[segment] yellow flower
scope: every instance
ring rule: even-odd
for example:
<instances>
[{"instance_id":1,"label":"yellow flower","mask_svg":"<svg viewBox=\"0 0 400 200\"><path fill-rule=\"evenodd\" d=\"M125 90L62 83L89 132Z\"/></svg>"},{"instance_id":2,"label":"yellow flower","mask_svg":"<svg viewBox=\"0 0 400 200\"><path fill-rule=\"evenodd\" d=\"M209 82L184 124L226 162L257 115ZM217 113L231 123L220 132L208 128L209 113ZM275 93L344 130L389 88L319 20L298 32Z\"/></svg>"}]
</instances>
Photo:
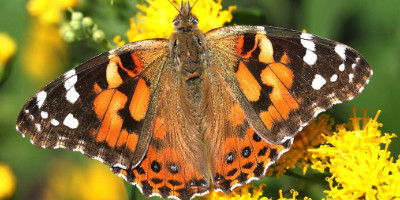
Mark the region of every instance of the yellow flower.
<instances>
[{"instance_id":1,"label":"yellow flower","mask_svg":"<svg viewBox=\"0 0 400 200\"><path fill-rule=\"evenodd\" d=\"M262 188L266 185L265 184L261 184L261 185L257 187L252 184L248 184L241 187L235 188L230 194L226 194L222 192L217 192L213 190L213 187L210 192L210 193L198 199L215 200L269 200L269 199L265 197L261 197L263 193L263 192ZM249 191L252 190L252 193Z\"/></svg>"},{"instance_id":2,"label":"yellow flower","mask_svg":"<svg viewBox=\"0 0 400 200\"><path fill-rule=\"evenodd\" d=\"M76 5L78 0L30 0L27 5L28 10L31 15L37 17L41 23L48 24L56 24L60 23L63 18L64 12L67 9Z\"/></svg>"},{"instance_id":3,"label":"yellow flower","mask_svg":"<svg viewBox=\"0 0 400 200\"><path fill-rule=\"evenodd\" d=\"M178 13L178 12L169 1L163 0L145 0L150 5L136 5L141 12L137 12L136 19L130 19L130 28L127 35L130 42L153 38L165 38L169 37L173 30L172 22L174 18ZM221 27L225 23L231 21L232 17L232 12L237 6L231 6L226 10L222 10L221 1L215 2L214 0L202 0L197 2L193 9L193 13L199 18L199 28L205 32L213 28ZM179 8L178 4L181 2L177 0L171 1Z\"/></svg>"},{"instance_id":4,"label":"yellow flower","mask_svg":"<svg viewBox=\"0 0 400 200\"><path fill-rule=\"evenodd\" d=\"M30 14L36 18L33 21L27 46L25 47L23 60L24 66L29 74L35 79L47 82L47 77L52 77L59 73L66 57L66 46L60 33L59 26L64 16L64 12L69 8L77 5L78 0L30 0L27 4L27 8Z\"/></svg>"},{"instance_id":5,"label":"yellow flower","mask_svg":"<svg viewBox=\"0 0 400 200\"><path fill-rule=\"evenodd\" d=\"M380 111L378 112L373 120L365 116L361 118L355 116L351 118L351 123L339 127L338 131L331 136L325 136L327 140L326 144L317 149L309 150L313 153L314 161L312 168L316 169L322 172L326 170L330 172L332 176L326 180L329 182L330 190L323 191L328 194L327 199L396 199L400 198L400 158L395 163L387 150L392 138L397 136L394 134L383 134L377 129L383 125L377 122ZM360 127L360 121L364 124ZM384 149L380 148L383 143Z\"/></svg>"},{"instance_id":6,"label":"yellow flower","mask_svg":"<svg viewBox=\"0 0 400 200\"><path fill-rule=\"evenodd\" d=\"M15 53L17 49L17 46L15 42L11 37L4 33L0 33L0 42L1 46L0 51L0 68L5 66L6 64Z\"/></svg>"},{"instance_id":7,"label":"yellow flower","mask_svg":"<svg viewBox=\"0 0 400 200\"><path fill-rule=\"evenodd\" d=\"M235 188L230 194L226 194L222 192L217 192L213 190L213 188L212 187L210 193L202 197L197 198L200 200L202 199L209 200L272 200L272 198L263 197L263 187L267 185L263 184L262 184L257 187L252 184L248 184L241 187ZM289 193L292 193L292 198L285 198L283 197L282 190L279 190L279 196L278 200L296 200L297 195L298 197L298 192L292 189ZM311 198L305 197L304 196L304 200L311 200Z\"/></svg>"},{"instance_id":8,"label":"yellow flower","mask_svg":"<svg viewBox=\"0 0 400 200\"><path fill-rule=\"evenodd\" d=\"M117 43L117 46L121 46L125 45L125 41L121 40L121 36L119 35L118 35L114 37L113 41L116 45Z\"/></svg>"},{"instance_id":9,"label":"yellow flower","mask_svg":"<svg viewBox=\"0 0 400 200\"><path fill-rule=\"evenodd\" d=\"M27 45L23 50L24 54L23 60L24 66L29 75L35 79L46 82L48 77L54 77L62 68L67 56L67 47L59 33L59 29L54 26L44 25L35 21L34 21L31 28L29 37L29 41Z\"/></svg>"},{"instance_id":10,"label":"yellow flower","mask_svg":"<svg viewBox=\"0 0 400 200\"><path fill-rule=\"evenodd\" d=\"M106 165L94 161L89 163L86 168L78 167L64 161L58 161L50 164L49 169L55 169L49 172L49 180L44 190L44 199L99 199L97 200L105 199L121 199L119 200L127 199L127 193L122 179L113 174Z\"/></svg>"},{"instance_id":11,"label":"yellow flower","mask_svg":"<svg viewBox=\"0 0 400 200\"><path fill-rule=\"evenodd\" d=\"M298 199L296 198L299 194L298 192L293 189L292 190L291 188L290 193L292 193L292 198L284 198L282 192L282 190L279 190L280 197L276 200L294 200ZM312 200L311 198L305 197L304 196L303 200Z\"/></svg>"},{"instance_id":12,"label":"yellow flower","mask_svg":"<svg viewBox=\"0 0 400 200\"><path fill-rule=\"evenodd\" d=\"M307 126L296 136L294 141L290 149L287 153L283 154L281 158L273 165L268 169L267 175L270 176L274 175L278 177L286 172L286 170L291 168L295 168L298 163L300 163L298 167L303 168L303 174L306 174L309 164L309 160L314 158L311 157L312 153L307 150L317 148L321 144L325 143L326 139L321 134L331 135L331 130L334 123L334 120L327 115L323 114L313 121Z\"/></svg>"},{"instance_id":13,"label":"yellow flower","mask_svg":"<svg viewBox=\"0 0 400 200\"><path fill-rule=\"evenodd\" d=\"M0 199L5 199L9 198L13 195L15 191L16 181L15 177L11 169L8 165L1 163L0 164Z\"/></svg>"}]
</instances>

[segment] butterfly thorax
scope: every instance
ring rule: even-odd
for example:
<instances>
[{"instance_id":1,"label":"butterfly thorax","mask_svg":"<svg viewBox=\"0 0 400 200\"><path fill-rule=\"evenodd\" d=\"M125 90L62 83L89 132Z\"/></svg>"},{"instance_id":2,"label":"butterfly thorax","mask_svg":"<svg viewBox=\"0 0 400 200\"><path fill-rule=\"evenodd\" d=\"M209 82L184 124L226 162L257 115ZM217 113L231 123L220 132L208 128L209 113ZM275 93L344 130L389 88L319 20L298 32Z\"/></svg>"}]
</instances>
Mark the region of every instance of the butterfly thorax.
<instances>
[{"instance_id":1,"label":"butterfly thorax","mask_svg":"<svg viewBox=\"0 0 400 200\"><path fill-rule=\"evenodd\" d=\"M191 7L187 2L186 6L182 3L180 11L173 21L174 29L173 33L169 39L169 51L174 63L174 67L176 67L176 71L186 80L194 77L201 76L203 70L205 65L204 64L205 58L204 58L206 49L205 46L205 36L203 32L199 30L198 26L198 20L196 16L191 13Z\"/></svg>"},{"instance_id":2,"label":"butterfly thorax","mask_svg":"<svg viewBox=\"0 0 400 200\"><path fill-rule=\"evenodd\" d=\"M207 87L207 83L205 83L205 76L204 72L206 64L206 45L205 47L206 41L205 35L198 27L198 21L195 15L192 14L190 5L187 2L186 7L182 2L179 14L173 19L174 31L169 40L169 49L172 62L171 66L176 72L177 81L180 86L181 93L180 98L185 106L184 110L190 115L192 116L199 129L203 129L203 124L201 120L204 114L204 105L200 104L204 101L205 96L205 91Z\"/></svg>"}]
</instances>

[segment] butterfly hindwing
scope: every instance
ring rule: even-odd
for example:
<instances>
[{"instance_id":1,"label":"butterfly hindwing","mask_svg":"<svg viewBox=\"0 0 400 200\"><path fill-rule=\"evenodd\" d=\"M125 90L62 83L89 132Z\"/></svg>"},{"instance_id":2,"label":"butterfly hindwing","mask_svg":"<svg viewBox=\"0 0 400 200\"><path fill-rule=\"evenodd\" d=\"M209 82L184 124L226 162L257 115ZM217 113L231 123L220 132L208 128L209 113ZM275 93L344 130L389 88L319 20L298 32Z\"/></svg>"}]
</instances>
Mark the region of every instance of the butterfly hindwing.
<instances>
[{"instance_id":1,"label":"butterfly hindwing","mask_svg":"<svg viewBox=\"0 0 400 200\"><path fill-rule=\"evenodd\" d=\"M170 197L178 197L181 199L190 199L193 195L203 193L208 191L210 179L207 169L207 159L200 132L196 128L196 121L191 116L191 109L187 106L188 102L184 89L178 83L180 79L178 73L174 69L172 60L168 60L165 67L163 67L162 76L159 81L159 86L155 92L157 97L155 113L155 119L152 126L152 134L151 141L146 156L138 166L133 166L127 169L122 169L118 167L113 167L113 172L123 177L129 182L135 184L140 188L144 195L149 196L157 195L165 198Z\"/></svg>"},{"instance_id":2,"label":"butterfly hindwing","mask_svg":"<svg viewBox=\"0 0 400 200\"><path fill-rule=\"evenodd\" d=\"M204 139L207 146L212 177L215 189L229 194L235 187L245 184L255 179L259 179L263 177L268 166L277 160L286 150L293 140L288 140L286 143L277 145L269 144L256 133L250 124L238 102L233 97L231 92L223 79L223 75L219 74L223 71L223 61L218 58L216 62L210 62L209 71L211 84L210 93L213 112L208 116L209 128L204 134Z\"/></svg>"},{"instance_id":3,"label":"butterfly hindwing","mask_svg":"<svg viewBox=\"0 0 400 200\"><path fill-rule=\"evenodd\" d=\"M156 87L156 80L160 73L160 67L158 63L163 61L166 50L165 45L167 40L152 40L133 43L111 51L104 53L73 69L58 78L41 90L25 104L17 120L17 128L23 135L30 134L31 142L38 147L49 148L65 148L81 152L88 156L99 160L111 166L117 165L126 168L131 165L137 165L144 155L150 140L151 134L148 130L153 119L151 111L152 101L151 93ZM152 59L144 59L143 54L153 54Z\"/></svg>"}]
</instances>

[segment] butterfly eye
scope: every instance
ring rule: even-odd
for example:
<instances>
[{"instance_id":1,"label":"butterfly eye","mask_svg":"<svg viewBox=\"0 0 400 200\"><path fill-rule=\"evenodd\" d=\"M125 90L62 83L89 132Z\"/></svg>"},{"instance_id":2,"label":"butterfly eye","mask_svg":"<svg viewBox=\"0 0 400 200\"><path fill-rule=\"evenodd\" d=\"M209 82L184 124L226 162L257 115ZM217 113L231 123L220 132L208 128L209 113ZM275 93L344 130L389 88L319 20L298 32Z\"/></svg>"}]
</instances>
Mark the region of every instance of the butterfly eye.
<instances>
[{"instance_id":1,"label":"butterfly eye","mask_svg":"<svg viewBox=\"0 0 400 200\"><path fill-rule=\"evenodd\" d=\"M190 22L197 25L198 23L198 22L197 18L196 18L192 16L191 16L189 20Z\"/></svg>"},{"instance_id":2,"label":"butterfly eye","mask_svg":"<svg viewBox=\"0 0 400 200\"><path fill-rule=\"evenodd\" d=\"M173 21L173 25L176 26L181 22L180 18L176 17Z\"/></svg>"}]
</instances>

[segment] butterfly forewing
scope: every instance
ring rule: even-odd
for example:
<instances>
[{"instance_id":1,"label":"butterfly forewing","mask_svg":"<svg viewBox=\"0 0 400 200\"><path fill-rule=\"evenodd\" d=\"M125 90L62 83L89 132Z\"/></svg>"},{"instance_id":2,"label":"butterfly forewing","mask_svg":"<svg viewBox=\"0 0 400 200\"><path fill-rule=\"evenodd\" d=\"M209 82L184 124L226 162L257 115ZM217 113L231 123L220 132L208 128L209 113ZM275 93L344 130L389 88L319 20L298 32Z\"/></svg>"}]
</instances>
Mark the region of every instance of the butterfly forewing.
<instances>
[{"instance_id":1,"label":"butterfly forewing","mask_svg":"<svg viewBox=\"0 0 400 200\"><path fill-rule=\"evenodd\" d=\"M61 76L41 90L26 103L21 111L17 121L17 128L23 134L30 134L31 141L34 145L45 148L65 148L80 151L86 155L97 159L111 166L117 165L126 168L131 165L137 165L144 155L150 140L149 124L146 120L152 121L151 113L146 119L148 108L152 99L152 91L156 88L157 81L155 81L161 72L161 66L153 63L162 63L166 50L165 45L167 40L152 40L135 43L104 53L73 69ZM151 59L142 59L144 54L152 55Z\"/></svg>"},{"instance_id":2,"label":"butterfly forewing","mask_svg":"<svg viewBox=\"0 0 400 200\"><path fill-rule=\"evenodd\" d=\"M218 29L211 31L207 35L215 51L216 55L220 54L222 59L230 54L237 57L236 62L225 65L225 71L231 76L223 75L234 97L244 109L245 114L256 131L266 140L273 143L280 143L293 136L314 117L319 113L329 108L334 104L350 100L359 94L368 82L372 72L368 64L362 56L351 48L339 43L310 34L281 28L258 26L235 26ZM236 44L234 48L224 48L226 44ZM239 92L236 87L240 88Z\"/></svg>"}]
</instances>

